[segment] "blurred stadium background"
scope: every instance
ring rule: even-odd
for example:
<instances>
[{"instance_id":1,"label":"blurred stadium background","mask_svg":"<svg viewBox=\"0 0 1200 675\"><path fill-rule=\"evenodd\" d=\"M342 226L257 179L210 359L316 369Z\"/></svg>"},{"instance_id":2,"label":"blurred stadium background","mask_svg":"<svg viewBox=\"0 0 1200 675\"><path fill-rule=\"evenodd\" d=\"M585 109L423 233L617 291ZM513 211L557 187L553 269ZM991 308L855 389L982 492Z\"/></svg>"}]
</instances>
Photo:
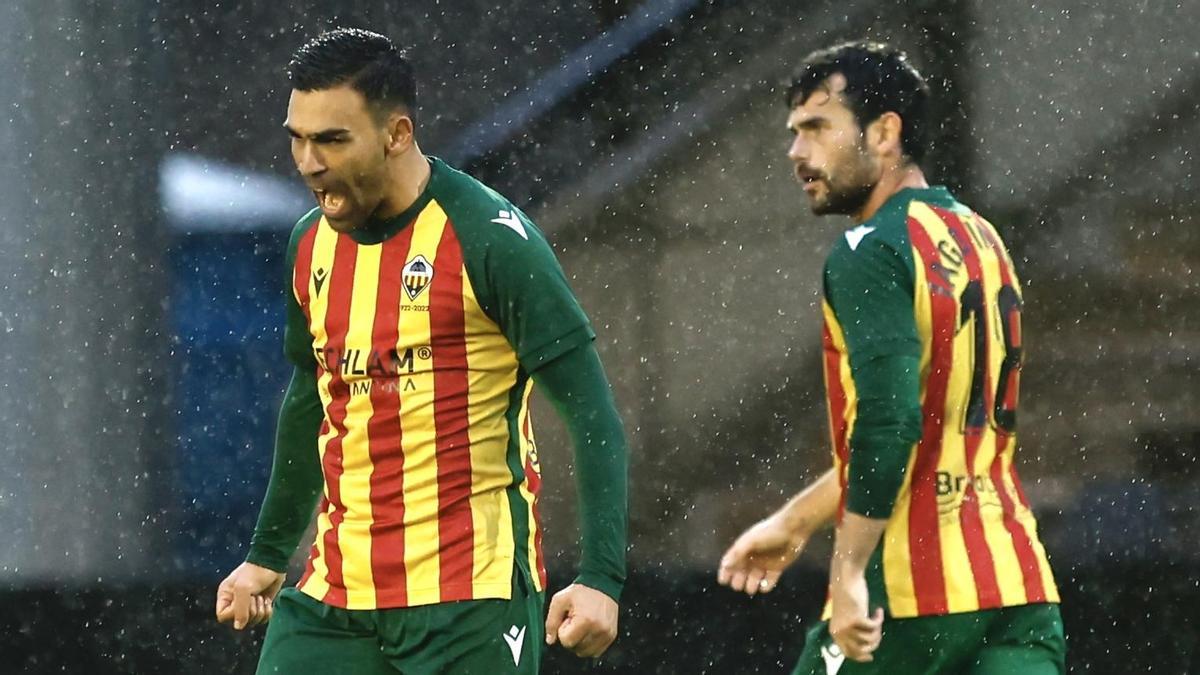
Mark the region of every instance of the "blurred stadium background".
<instances>
[{"instance_id":1,"label":"blurred stadium background","mask_svg":"<svg viewBox=\"0 0 1200 675\"><path fill-rule=\"evenodd\" d=\"M235 635L210 620L215 583L243 556L267 476L275 414L288 371L280 356L282 254L288 228L309 206L290 164L282 124L288 91L282 69L297 44L334 24L372 28L408 46L421 81L420 145L483 179L524 207L547 232L594 323L633 445L630 574L619 641L598 665L548 653L546 673L778 673L791 667L823 596L827 542L818 542L774 595L751 601L714 585L716 560L734 536L816 475L828 462L817 338L819 265L841 222L813 218L789 174L780 87L805 52L843 38L874 37L904 45L935 87L944 124L932 174L999 225L1026 282L1027 361L1024 373L1021 469L1064 595L1071 670L1083 673L1200 672L1200 271L1196 178L1200 133L1200 4L1113 0L1027 2L799 0L379 1L166 3L148 0L7 0L0 9L0 389L0 531L0 673L251 673L261 634ZM552 581L569 582L576 551L569 448L557 420L543 407L539 418Z\"/></svg>"}]
</instances>

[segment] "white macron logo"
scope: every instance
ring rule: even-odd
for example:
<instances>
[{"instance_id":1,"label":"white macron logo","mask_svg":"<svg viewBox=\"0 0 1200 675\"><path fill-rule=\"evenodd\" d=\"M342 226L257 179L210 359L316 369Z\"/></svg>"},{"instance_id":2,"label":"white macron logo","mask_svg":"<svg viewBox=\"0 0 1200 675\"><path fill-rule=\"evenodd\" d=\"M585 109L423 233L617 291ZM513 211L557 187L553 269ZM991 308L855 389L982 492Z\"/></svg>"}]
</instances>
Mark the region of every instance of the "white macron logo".
<instances>
[{"instance_id":1,"label":"white macron logo","mask_svg":"<svg viewBox=\"0 0 1200 675\"><path fill-rule=\"evenodd\" d=\"M518 234L525 240L529 238L523 224L518 217L516 212L512 212L501 210L498 217L491 220L490 222L503 225L511 229Z\"/></svg>"},{"instance_id":2,"label":"white macron logo","mask_svg":"<svg viewBox=\"0 0 1200 675\"><path fill-rule=\"evenodd\" d=\"M825 663L826 671L828 675L835 675L839 671L845 660L845 656L836 644L830 644L821 648L821 655Z\"/></svg>"},{"instance_id":3,"label":"white macron logo","mask_svg":"<svg viewBox=\"0 0 1200 675\"><path fill-rule=\"evenodd\" d=\"M508 645L512 654L514 661L514 665L519 666L519 662L524 638L526 631L526 627L517 628L514 624L507 633L502 635Z\"/></svg>"},{"instance_id":4,"label":"white macron logo","mask_svg":"<svg viewBox=\"0 0 1200 675\"><path fill-rule=\"evenodd\" d=\"M872 226L861 225L845 232L845 236L852 251L856 250L863 238L876 230L876 227Z\"/></svg>"}]
</instances>

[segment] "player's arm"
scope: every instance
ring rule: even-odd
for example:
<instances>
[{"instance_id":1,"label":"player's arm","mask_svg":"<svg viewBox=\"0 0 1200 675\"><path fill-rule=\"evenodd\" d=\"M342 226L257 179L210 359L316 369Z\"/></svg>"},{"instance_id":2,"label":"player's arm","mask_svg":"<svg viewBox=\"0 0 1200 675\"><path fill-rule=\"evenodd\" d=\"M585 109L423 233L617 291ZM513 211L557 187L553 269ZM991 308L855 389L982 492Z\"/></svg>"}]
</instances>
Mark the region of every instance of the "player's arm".
<instances>
[{"instance_id":1,"label":"player's arm","mask_svg":"<svg viewBox=\"0 0 1200 675\"><path fill-rule=\"evenodd\" d=\"M286 296L285 353L294 368L279 414L271 475L246 560L219 585L216 603L216 617L222 623L231 622L238 630L270 620L274 598L282 586L290 557L311 520L322 482L317 449L317 439L322 413L316 380L316 363L311 351L311 340L303 314L292 292L289 278ZM298 227L289 246L287 270L291 270L300 227Z\"/></svg>"},{"instance_id":2,"label":"player's arm","mask_svg":"<svg viewBox=\"0 0 1200 675\"><path fill-rule=\"evenodd\" d=\"M483 225L476 238L463 237L464 245L482 247L468 252L467 267L481 305L502 330L523 368L560 412L573 438L579 488L582 552L577 581L553 596L546 623L548 642L559 642L579 656L598 656L611 644L617 633L618 600L624 580L624 558L626 523L626 444L607 381L593 345L595 335L544 235L520 210L499 201L476 213L449 214L459 222L477 222ZM493 207L515 214L520 220L520 228L489 224L497 212Z\"/></svg>"},{"instance_id":3,"label":"player's arm","mask_svg":"<svg viewBox=\"0 0 1200 675\"><path fill-rule=\"evenodd\" d=\"M310 522L322 483L316 445L321 409L316 393L314 373L297 365L280 410L272 472L246 560L227 577L218 588L216 613L219 623L231 622L238 630L268 621L272 613L272 604L285 579L289 559Z\"/></svg>"},{"instance_id":4,"label":"player's arm","mask_svg":"<svg viewBox=\"0 0 1200 675\"><path fill-rule=\"evenodd\" d=\"M867 237L853 251L843 242L832 251L825 270L825 295L844 337L849 356L850 373L857 396L856 420L849 441L850 449L847 476L846 511L873 519L888 520L904 480L912 448L921 437L920 378L921 345L915 323L911 263L882 239Z\"/></svg>"},{"instance_id":5,"label":"player's arm","mask_svg":"<svg viewBox=\"0 0 1200 675\"><path fill-rule=\"evenodd\" d=\"M740 535L722 557L718 572L718 583L752 596L760 592L768 592L774 589L783 571L794 562L813 535L831 523L837 511L839 492L836 475L831 468L771 515L752 526Z\"/></svg>"},{"instance_id":6,"label":"player's arm","mask_svg":"<svg viewBox=\"0 0 1200 675\"><path fill-rule=\"evenodd\" d=\"M562 355L533 373L533 377L543 395L551 402L566 425L574 449L576 482L579 502L582 546L578 575L574 582L593 588L618 601L625 581L625 554L627 515L627 446L622 422L616 408L608 381L594 345L589 343Z\"/></svg>"},{"instance_id":7,"label":"player's arm","mask_svg":"<svg viewBox=\"0 0 1200 675\"><path fill-rule=\"evenodd\" d=\"M832 612L829 623L829 633L847 658L862 662L873 661L872 654L878 647L882 638L883 609L877 606L872 613L866 579L866 568L887 525L887 520L870 518L848 511L835 531L834 553L831 560L830 593Z\"/></svg>"},{"instance_id":8,"label":"player's arm","mask_svg":"<svg viewBox=\"0 0 1200 675\"><path fill-rule=\"evenodd\" d=\"M322 482L316 447L317 432L321 417L320 401L316 396L315 375L307 369L297 366L281 406L271 475L246 560L219 585L215 612L220 623L230 622L239 630L268 621L272 613L272 604L285 579L288 561L311 519Z\"/></svg>"},{"instance_id":9,"label":"player's arm","mask_svg":"<svg viewBox=\"0 0 1200 675\"><path fill-rule=\"evenodd\" d=\"M831 564L832 614L829 631L849 659L869 661L881 638L882 609L871 611L865 571L884 531L903 484L912 448L921 436L919 373L921 348L913 312L912 269L900 253L879 238L864 239L855 250L841 243L831 254L825 270L825 294L844 336L849 355L851 375L858 398L855 426L851 435L847 480L846 513L835 531L835 549Z\"/></svg>"},{"instance_id":10,"label":"player's arm","mask_svg":"<svg viewBox=\"0 0 1200 675\"><path fill-rule=\"evenodd\" d=\"M317 391L315 369L296 366L280 410L271 475L246 560L250 563L281 573L285 572L291 556L311 521L323 482L317 447L317 442L322 415L321 403Z\"/></svg>"},{"instance_id":11,"label":"player's arm","mask_svg":"<svg viewBox=\"0 0 1200 675\"><path fill-rule=\"evenodd\" d=\"M616 638L618 601L624 584L627 513L627 447L623 427L596 349L589 343L560 356L533 373L534 380L564 421L572 440L581 529L582 548L578 575L573 584L553 597L547 620L547 643L560 642L580 656L599 656Z\"/></svg>"}]
</instances>

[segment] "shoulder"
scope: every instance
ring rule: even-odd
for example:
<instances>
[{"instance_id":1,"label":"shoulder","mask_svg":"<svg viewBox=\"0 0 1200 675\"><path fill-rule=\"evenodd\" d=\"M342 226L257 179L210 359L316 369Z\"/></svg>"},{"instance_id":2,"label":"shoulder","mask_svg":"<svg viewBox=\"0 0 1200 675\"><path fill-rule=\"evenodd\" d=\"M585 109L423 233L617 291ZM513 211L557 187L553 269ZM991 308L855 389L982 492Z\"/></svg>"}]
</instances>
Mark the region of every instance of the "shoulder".
<instances>
[{"instance_id":1,"label":"shoulder","mask_svg":"<svg viewBox=\"0 0 1200 675\"><path fill-rule=\"evenodd\" d=\"M874 268L911 267L911 253L909 248L907 231L897 227L886 227L869 221L844 231L835 243L826 260L826 273L873 269Z\"/></svg>"},{"instance_id":2,"label":"shoulder","mask_svg":"<svg viewBox=\"0 0 1200 675\"><path fill-rule=\"evenodd\" d=\"M315 226L321 219L321 211L319 207L315 207L299 219L293 227L291 238L296 239L301 237Z\"/></svg>"},{"instance_id":3,"label":"shoulder","mask_svg":"<svg viewBox=\"0 0 1200 675\"><path fill-rule=\"evenodd\" d=\"M293 261L300 242L306 234L313 230L320 221L322 214L319 207L315 207L299 219L293 227L289 239L287 250L288 261Z\"/></svg>"},{"instance_id":4,"label":"shoulder","mask_svg":"<svg viewBox=\"0 0 1200 675\"><path fill-rule=\"evenodd\" d=\"M481 246L489 248L498 245L508 248L532 241L544 241L544 237L528 216L500 193L473 177L448 165L437 159L432 159L435 166L433 193L434 198L442 208L465 246Z\"/></svg>"},{"instance_id":5,"label":"shoulder","mask_svg":"<svg viewBox=\"0 0 1200 675\"><path fill-rule=\"evenodd\" d=\"M911 208L918 203L918 199L891 199L868 220L852 228L845 230L835 243L827 259L825 271L886 266L892 266L898 263L911 270L912 257L908 222Z\"/></svg>"}]
</instances>

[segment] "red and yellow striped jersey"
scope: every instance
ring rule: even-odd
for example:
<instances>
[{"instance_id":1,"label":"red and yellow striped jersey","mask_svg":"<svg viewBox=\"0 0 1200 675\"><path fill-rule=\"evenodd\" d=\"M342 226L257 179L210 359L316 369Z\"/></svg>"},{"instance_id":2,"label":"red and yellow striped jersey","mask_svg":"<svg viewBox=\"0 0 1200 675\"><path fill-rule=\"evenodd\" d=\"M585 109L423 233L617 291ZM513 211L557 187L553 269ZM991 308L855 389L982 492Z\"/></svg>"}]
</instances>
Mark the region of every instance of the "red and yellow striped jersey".
<instances>
[{"instance_id":1,"label":"red and yellow striped jersey","mask_svg":"<svg viewBox=\"0 0 1200 675\"><path fill-rule=\"evenodd\" d=\"M844 512L850 465L855 461L854 438L861 396L853 371L914 333L919 341L920 440L908 449L907 468L868 577L873 603L883 604L894 618L935 615L1059 600L1058 592L1014 463L1016 415L1021 359L1021 288L1008 253L996 232L986 220L957 203L943 188L900 191L871 220L847 234L831 253L826 272L824 359L835 467L842 485ZM901 280L891 298L895 312L861 312L854 302L830 302L830 269L842 277ZM855 288L872 289L871 281ZM891 292L877 285L880 295Z\"/></svg>"},{"instance_id":2,"label":"red and yellow striped jersey","mask_svg":"<svg viewBox=\"0 0 1200 675\"><path fill-rule=\"evenodd\" d=\"M316 210L299 223L293 235L292 296L303 328L288 326L288 352L300 366L315 368L323 412L318 447L325 487L317 518L317 534L299 590L330 605L352 609L404 607L459 600L510 597L515 565L529 575L536 589L545 588L545 573L538 516L539 469L529 409L529 365L549 360L593 338L591 329L542 235L517 208L478 182L434 159L428 189L413 207L384 225L385 235L374 241L335 232Z\"/></svg>"}]
</instances>

